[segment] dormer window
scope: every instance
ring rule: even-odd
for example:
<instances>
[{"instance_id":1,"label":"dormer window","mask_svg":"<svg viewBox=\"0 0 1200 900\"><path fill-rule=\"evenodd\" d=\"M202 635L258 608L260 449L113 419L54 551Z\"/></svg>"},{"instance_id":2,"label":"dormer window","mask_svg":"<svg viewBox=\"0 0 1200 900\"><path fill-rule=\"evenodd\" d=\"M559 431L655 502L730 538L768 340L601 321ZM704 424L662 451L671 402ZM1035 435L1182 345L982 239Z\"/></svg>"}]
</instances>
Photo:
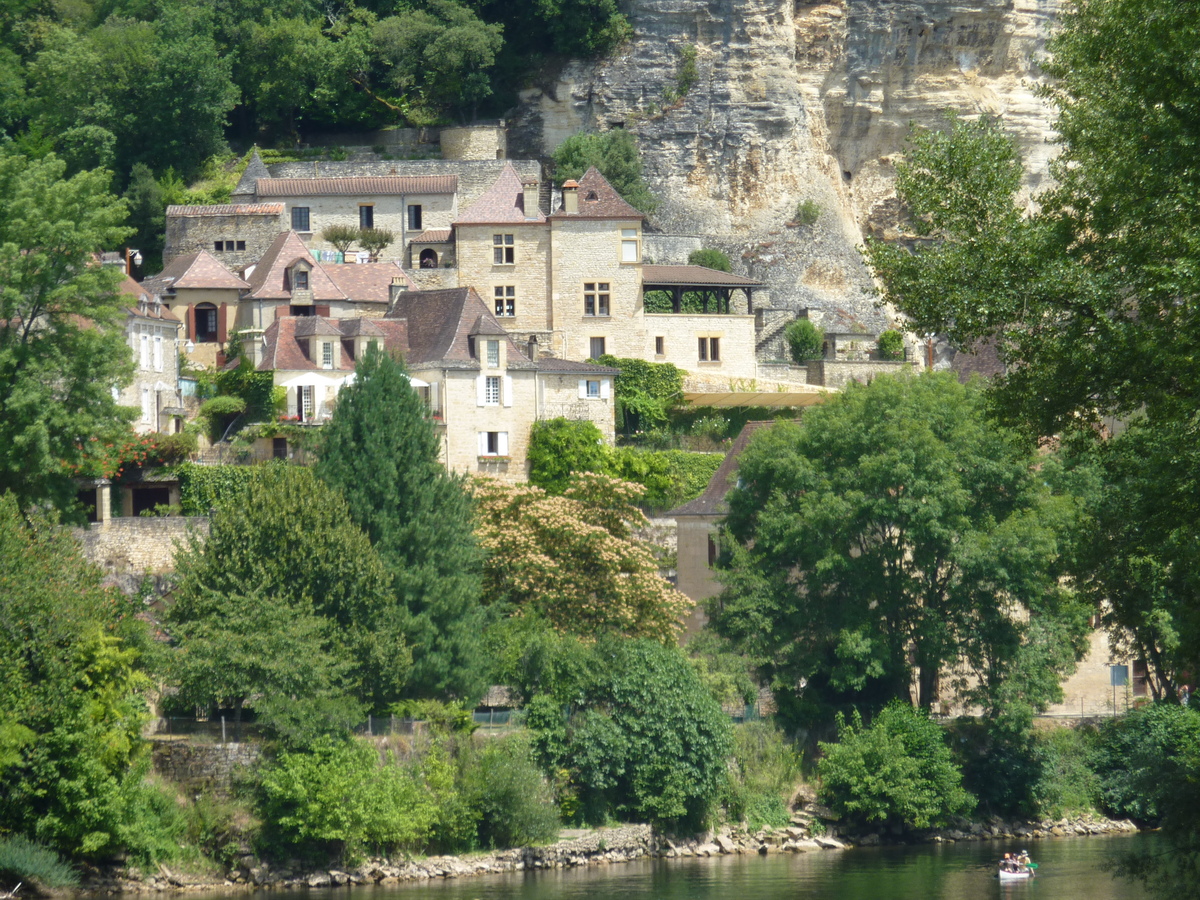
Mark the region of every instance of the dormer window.
<instances>
[{"instance_id":1,"label":"dormer window","mask_svg":"<svg viewBox=\"0 0 1200 900\"><path fill-rule=\"evenodd\" d=\"M293 290L309 290L309 274L307 270L298 268L294 271L293 278Z\"/></svg>"},{"instance_id":2,"label":"dormer window","mask_svg":"<svg viewBox=\"0 0 1200 900\"><path fill-rule=\"evenodd\" d=\"M322 342L322 368L327 369L332 369L334 365L334 345L330 342Z\"/></svg>"},{"instance_id":3,"label":"dormer window","mask_svg":"<svg viewBox=\"0 0 1200 900\"><path fill-rule=\"evenodd\" d=\"M499 341L494 340L485 341L486 359L486 365L490 368L499 368Z\"/></svg>"}]
</instances>

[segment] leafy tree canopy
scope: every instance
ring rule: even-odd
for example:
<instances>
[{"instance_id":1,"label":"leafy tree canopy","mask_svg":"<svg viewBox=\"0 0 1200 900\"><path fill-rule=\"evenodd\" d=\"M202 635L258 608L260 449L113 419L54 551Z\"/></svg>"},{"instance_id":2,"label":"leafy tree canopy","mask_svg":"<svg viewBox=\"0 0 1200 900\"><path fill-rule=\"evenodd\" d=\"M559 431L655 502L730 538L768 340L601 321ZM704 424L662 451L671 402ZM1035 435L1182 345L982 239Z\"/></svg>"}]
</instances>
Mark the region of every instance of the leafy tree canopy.
<instances>
[{"instance_id":1,"label":"leafy tree canopy","mask_svg":"<svg viewBox=\"0 0 1200 900\"><path fill-rule=\"evenodd\" d=\"M107 438L122 430L132 414L116 406L111 389L129 379L133 367L125 341L121 299L115 290L121 273L95 264L95 253L119 245L125 236L126 205L108 192L108 172L86 171L65 179L65 163L53 156L34 161L0 146L0 490L13 490L22 506L48 499L64 510L72 506L75 490L68 473L83 460L83 437Z\"/></svg>"},{"instance_id":2,"label":"leafy tree canopy","mask_svg":"<svg viewBox=\"0 0 1200 900\"><path fill-rule=\"evenodd\" d=\"M405 692L410 697L455 697L469 702L483 693L485 661L479 651L481 636L488 617L481 603L480 554L474 534L472 501L462 478L449 475L439 461L438 442L423 402L410 385L403 364L376 350L369 350L357 364L355 382L341 391L335 413L327 426L317 475L346 499L352 519L365 531L389 574L398 616L403 613L406 642L413 648L414 663Z\"/></svg>"},{"instance_id":3,"label":"leafy tree canopy","mask_svg":"<svg viewBox=\"0 0 1200 900\"><path fill-rule=\"evenodd\" d=\"M1070 500L1054 496L1033 475L1035 460L1026 447L984 418L981 392L944 374L911 378L876 378L807 411L800 426L781 423L755 437L739 463L739 486L732 494L725 533L724 590L711 606L714 626L756 660L774 689L783 714L800 722L831 718L831 709L853 704L875 711L892 698L906 699L915 680L919 704L927 707L968 687L951 674L973 673L979 680L968 694L991 709L1000 704L1000 692L1035 633L1016 611L1024 607L1037 618L1065 622L1066 658L1043 659L1061 673L1073 667L1084 621L1070 593L1059 583L1059 552L1075 513ZM1025 701L1037 706L1055 698L1058 684L1027 681Z\"/></svg>"},{"instance_id":4,"label":"leafy tree canopy","mask_svg":"<svg viewBox=\"0 0 1200 900\"><path fill-rule=\"evenodd\" d=\"M724 272L732 273L732 266L727 254L717 249L706 248L694 251L689 254L688 261L690 265L702 266Z\"/></svg>"},{"instance_id":5,"label":"leafy tree canopy","mask_svg":"<svg viewBox=\"0 0 1200 900\"><path fill-rule=\"evenodd\" d=\"M480 543L486 553L484 593L489 602L519 614L528 610L563 631L586 637L613 634L675 642L692 602L660 576L656 559L649 547L634 537L631 529L647 520L633 504L642 489L598 474L573 475L561 496L550 496L538 488L483 480L476 483Z\"/></svg>"},{"instance_id":6,"label":"leafy tree canopy","mask_svg":"<svg viewBox=\"0 0 1200 900\"><path fill-rule=\"evenodd\" d=\"M636 209L648 215L657 208L658 202L643 180L641 159L633 136L622 128L599 133L578 133L566 139L554 152L555 178L560 184L568 179L580 179L590 167L595 166L621 196Z\"/></svg>"}]
</instances>

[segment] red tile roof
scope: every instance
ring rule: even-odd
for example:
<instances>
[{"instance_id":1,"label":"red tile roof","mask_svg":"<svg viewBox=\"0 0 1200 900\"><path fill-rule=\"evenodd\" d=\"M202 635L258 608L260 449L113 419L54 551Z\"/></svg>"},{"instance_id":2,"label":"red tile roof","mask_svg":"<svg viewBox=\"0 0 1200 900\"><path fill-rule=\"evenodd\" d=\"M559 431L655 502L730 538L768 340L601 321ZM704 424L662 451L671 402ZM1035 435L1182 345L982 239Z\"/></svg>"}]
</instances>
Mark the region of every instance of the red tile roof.
<instances>
[{"instance_id":1,"label":"red tile roof","mask_svg":"<svg viewBox=\"0 0 1200 900\"><path fill-rule=\"evenodd\" d=\"M524 191L522 182L512 165L508 162L492 186L485 192L455 220L455 224L532 224L545 222L545 217L540 210L534 210L532 216L527 217L524 205Z\"/></svg>"},{"instance_id":2,"label":"red tile roof","mask_svg":"<svg viewBox=\"0 0 1200 900\"><path fill-rule=\"evenodd\" d=\"M207 250L201 250L177 257L168 264L158 275L145 279L142 284L143 291L160 296L177 289L200 289L245 290L250 286L233 273Z\"/></svg>"},{"instance_id":3,"label":"red tile roof","mask_svg":"<svg viewBox=\"0 0 1200 900\"><path fill-rule=\"evenodd\" d=\"M319 267L323 269L332 281L349 299L360 302L371 302L388 303L390 287L394 278L399 278L409 290L418 287L396 262L375 262L364 264L318 263Z\"/></svg>"},{"instance_id":4,"label":"red tile roof","mask_svg":"<svg viewBox=\"0 0 1200 900\"><path fill-rule=\"evenodd\" d=\"M409 354L406 358L410 366L432 364L455 368L479 368L479 361L470 352L470 336L474 328L483 327L488 334L502 335L507 345L508 367L516 369L534 367L495 319L490 311L473 288L455 288L435 291L412 291L401 293L382 321L403 320L407 322Z\"/></svg>"},{"instance_id":5,"label":"red tile roof","mask_svg":"<svg viewBox=\"0 0 1200 900\"><path fill-rule=\"evenodd\" d=\"M259 197L399 195L404 194L454 194L457 190L457 176L449 175L429 176L369 176L301 178L265 178L256 180L256 192Z\"/></svg>"},{"instance_id":6,"label":"red tile roof","mask_svg":"<svg viewBox=\"0 0 1200 900\"><path fill-rule=\"evenodd\" d=\"M595 167L591 167L578 182L578 213L567 213L561 207L552 214L552 218L580 219L629 219L640 220L644 218L642 213L626 202Z\"/></svg>"},{"instance_id":7,"label":"red tile roof","mask_svg":"<svg viewBox=\"0 0 1200 900\"><path fill-rule=\"evenodd\" d=\"M279 316L263 333L264 351L258 370L305 371L328 371L306 355L300 339L315 336L349 338L359 334L382 337L385 350L408 354L407 323L402 320L393 321L357 319L338 319L314 316ZM351 353L347 353L344 343L339 366L332 371L349 372L354 370L355 362Z\"/></svg>"},{"instance_id":8,"label":"red tile roof","mask_svg":"<svg viewBox=\"0 0 1200 900\"><path fill-rule=\"evenodd\" d=\"M451 229L427 229L415 237L411 239L411 243L441 243L450 241Z\"/></svg>"},{"instance_id":9,"label":"red tile roof","mask_svg":"<svg viewBox=\"0 0 1200 900\"><path fill-rule=\"evenodd\" d=\"M229 204L207 205L172 205L167 207L166 215L170 217L200 217L242 215L282 215L285 206L280 203L268 203L266 204Z\"/></svg>"},{"instance_id":10,"label":"red tile roof","mask_svg":"<svg viewBox=\"0 0 1200 900\"><path fill-rule=\"evenodd\" d=\"M291 300L292 293L285 273L298 259L306 259L311 265L309 287L314 301L349 299L311 255L298 235L293 230L279 235L254 267L248 278L250 292L245 299Z\"/></svg>"},{"instance_id":11,"label":"red tile roof","mask_svg":"<svg viewBox=\"0 0 1200 900\"><path fill-rule=\"evenodd\" d=\"M643 265L642 270L642 285L696 286L703 285L738 287L751 287L762 286L762 282L725 272L700 266L688 265Z\"/></svg>"}]
</instances>

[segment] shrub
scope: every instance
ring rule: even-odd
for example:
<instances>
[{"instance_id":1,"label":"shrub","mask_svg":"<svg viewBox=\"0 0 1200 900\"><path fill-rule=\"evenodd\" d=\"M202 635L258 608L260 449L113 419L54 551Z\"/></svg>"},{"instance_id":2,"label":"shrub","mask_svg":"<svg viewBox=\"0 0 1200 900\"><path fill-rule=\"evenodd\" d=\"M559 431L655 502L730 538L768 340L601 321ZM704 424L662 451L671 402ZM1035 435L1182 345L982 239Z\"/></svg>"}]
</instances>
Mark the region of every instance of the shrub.
<instances>
[{"instance_id":1,"label":"shrub","mask_svg":"<svg viewBox=\"0 0 1200 900\"><path fill-rule=\"evenodd\" d=\"M1169 812L1177 785L1192 778L1193 773L1186 771L1187 762L1200 756L1200 713L1174 704L1158 703L1132 711L1124 717L1112 719L1100 726L1090 762L1099 780L1101 806L1111 816L1125 816L1144 822L1156 822Z\"/></svg>"},{"instance_id":2,"label":"shrub","mask_svg":"<svg viewBox=\"0 0 1200 900\"><path fill-rule=\"evenodd\" d=\"M545 842L556 838L560 824L559 813L550 788L535 762L528 738L524 735L513 735L500 739L490 740L471 761L464 774L464 790L467 802L478 814L478 837L481 846L495 848L516 847Z\"/></svg>"},{"instance_id":3,"label":"shrub","mask_svg":"<svg viewBox=\"0 0 1200 900\"><path fill-rule=\"evenodd\" d=\"M790 795L800 774L800 757L773 723L758 721L737 726L734 730L734 763L730 775L730 786L726 804L729 818L734 821L743 820L752 831L765 826L779 827L787 825L790 817L785 798Z\"/></svg>"},{"instance_id":4,"label":"shrub","mask_svg":"<svg viewBox=\"0 0 1200 900\"><path fill-rule=\"evenodd\" d=\"M904 341L903 336L898 330L888 329L878 335L877 346L879 358L883 360L902 360L904 356Z\"/></svg>"},{"instance_id":5,"label":"shrub","mask_svg":"<svg viewBox=\"0 0 1200 900\"><path fill-rule=\"evenodd\" d=\"M323 239L334 246L338 252L345 254L353 243L359 239L359 229L353 226L344 224L332 224L325 227L321 233Z\"/></svg>"},{"instance_id":6,"label":"shrub","mask_svg":"<svg viewBox=\"0 0 1200 900\"><path fill-rule=\"evenodd\" d=\"M610 450L603 442L603 435L592 422L568 420L561 418L538 421L532 426L528 455L530 469L529 482L553 494L561 494L568 484L571 474L577 472L602 472L608 470Z\"/></svg>"},{"instance_id":7,"label":"shrub","mask_svg":"<svg viewBox=\"0 0 1200 900\"><path fill-rule=\"evenodd\" d=\"M647 490L641 504L646 508L654 510L666 510L686 502L700 495L723 460L720 453L701 453L678 450L653 451L622 447L612 455L608 473L615 477L641 485Z\"/></svg>"},{"instance_id":8,"label":"shrub","mask_svg":"<svg viewBox=\"0 0 1200 900\"><path fill-rule=\"evenodd\" d=\"M859 827L897 825L916 830L944 825L951 817L969 812L976 801L962 786L962 776L953 759L940 726L929 718L926 712L896 700L883 709L869 727L865 727L856 710L850 723L838 714L839 742L819 744L823 756L817 767L822 782L819 795L830 808Z\"/></svg>"},{"instance_id":9,"label":"shrub","mask_svg":"<svg viewBox=\"0 0 1200 900\"><path fill-rule=\"evenodd\" d=\"M793 361L800 365L812 360L819 359L823 354L824 334L808 319L800 318L789 324L785 330L784 336L789 348Z\"/></svg>"},{"instance_id":10,"label":"shrub","mask_svg":"<svg viewBox=\"0 0 1200 900\"><path fill-rule=\"evenodd\" d=\"M18 834L0 838L0 879L7 882L31 884L52 889L75 888L79 883L78 874L54 851Z\"/></svg>"},{"instance_id":11,"label":"shrub","mask_svg":"<svg viewBox=\"0 0 1200 900\"><path fill-rule=\"evenodd\" d=\"M705 267L728 273L732 273L732 265L727 255L718 249L705 248L691 252L688 258L688 264Z\"/></svg>"},{"instance_id":12,"label":"shrub","mask_svg":"<svg viewBox=\"0 0 1200 900\"><path fill-rule=\"evenodd\" d=\"M372 229L361 229L358 233L358 243L369 253L372 260L377 259L384 249L394 241L394 235L390 230L370 228Z\"/></svg>"},{"instance_id":13,"label":"shrub","mask_svg":"<svg viewBox=\"0 0 1200 900\"><path fill-rule=\"evenodd\" d=\"M810 197L798 203L794 218L797 223L804 226L811 226L818 220L822 212L820 205Z\"/></svg>"},{"instance_id":14,"label":"shrub","mask_svg":"<svg viewBox=\"0 0 1200 900\"><path fill-rule=\"evenodd\" d=\"M205 516L245 490L255 471L255 467L227 465L201 466L194 463L184 463L177 468L180 481L180 498L183 516Z\"/></svg>"}]
</instances>

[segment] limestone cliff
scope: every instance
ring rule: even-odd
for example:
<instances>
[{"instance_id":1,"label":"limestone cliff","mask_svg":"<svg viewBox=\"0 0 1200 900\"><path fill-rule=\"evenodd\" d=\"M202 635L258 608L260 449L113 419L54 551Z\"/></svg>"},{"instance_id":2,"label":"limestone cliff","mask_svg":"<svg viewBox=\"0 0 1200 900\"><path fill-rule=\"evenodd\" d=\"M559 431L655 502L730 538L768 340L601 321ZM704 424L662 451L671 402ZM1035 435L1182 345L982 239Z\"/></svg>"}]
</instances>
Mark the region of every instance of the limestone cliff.
<instances>
[{"instance_id":1,"label":"limestone cliff","mask_svg":"<svg viewBox=\"0 0 1200 900\"><path fill-rule=\"evenodd\" d=\"M912 122L936 127L944 110L997 115L1019 140L1036 189L1050 156L1051 109L1035 95L1038 61L1060 0L841 0L819 4L800 0L635 0L628 9L635 36L617 55L598 61L571 63L525 93L509 134L511 155L548 155L564 138L580 129L628 128L639 138L649 182L663 201L652 226L667 233L700 235L704 245L725 248L740 271L768 282L775 307L811 308L819 320L848 314L871 328L882 327L885 316L875 308L870 278L857 252L865 233L885 231L895 212L893 162ZM677 83L686 46L695 46L698 77L681 101L663 99ZM798 202L812 198L823 210L814 226L791 224ZM684 248L689 242L665 241L647 247Z\"/></svg>"}]
</instances>

